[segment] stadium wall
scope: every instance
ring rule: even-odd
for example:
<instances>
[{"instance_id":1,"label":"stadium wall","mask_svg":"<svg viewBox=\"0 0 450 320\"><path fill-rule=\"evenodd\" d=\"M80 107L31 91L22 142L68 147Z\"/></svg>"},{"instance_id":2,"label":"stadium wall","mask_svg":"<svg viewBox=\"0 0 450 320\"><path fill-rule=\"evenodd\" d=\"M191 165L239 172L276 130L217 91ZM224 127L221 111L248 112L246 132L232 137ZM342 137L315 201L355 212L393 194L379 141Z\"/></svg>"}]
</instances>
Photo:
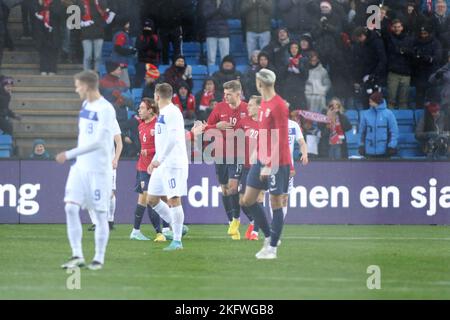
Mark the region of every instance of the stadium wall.
<instances>
[{"instance_id":1,"label":"stadium wall","mask_svg":"<svg viewBox=\"0 0 450 320\"><path fill-rule=\"evenodd\" d=\"M343 162L314 162L305 167L298 166L294 184L296 188L291 195L287 223L296 224L450 224L450 162L391 162L345 161ZM52 161L30 161L6 160L0 162L0 223L65 223L63 196L65 183L70 164L61 166ZM189 194L183 200L187 224L225 224L226 220L220 197L220 190L216 185L214 165L190 165L188 186ZM135 177L135 161L121 161L118 170L116 223L132 223L137 196L134 191ZM83 222L88 222L88 215L83 213Z\"/></svg>"}]
</instances>

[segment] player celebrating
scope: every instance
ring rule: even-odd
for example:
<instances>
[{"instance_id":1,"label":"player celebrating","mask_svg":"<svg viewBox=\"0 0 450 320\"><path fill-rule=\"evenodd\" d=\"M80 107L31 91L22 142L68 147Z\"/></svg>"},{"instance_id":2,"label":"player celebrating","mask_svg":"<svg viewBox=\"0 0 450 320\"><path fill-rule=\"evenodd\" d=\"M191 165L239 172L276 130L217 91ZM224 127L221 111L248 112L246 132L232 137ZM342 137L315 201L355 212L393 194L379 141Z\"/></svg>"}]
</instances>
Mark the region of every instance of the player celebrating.
<instances>
[{"instance_id":1,"label":"player celebrating","mask_svg":"<svg viewBox=\"0 0 450 320\"><path fill-rule=\"evenodd\" d=\"M148 168L148 173L151 174L148 187L148 202L161 218L171 224L173 232L173 239L170 245L163 250L169 251L183 249L181 239L184 220L184 214L181 202L181 196L187 195L188 163L188 158L185 140L184 122L182 112L171 101L173 94L173 89L168 83L163 83L156 86L154 97L160 111L155 128L155 155L151 163ZM161 196L166 196L168 203L161 201Z\"/></svg>"},{"instance_id":2,"label":"player celebrating","mask_svg":"<svg viewBox=\"0 0 450 320\"><path fill-rule=\"evenodd\" d=\"M262 101L258 116L259 127L258 136L258 161L250 169L247 179L247 185L242 202L263 232L265 236L264 246L256 255L256 259L276 259L278 241L281 235L284 221L283 207L287 206L287 196L291 164L291 157L289 149L288 130L288 117L289 111L285 102L275 91L276 74L267 69L261 69L256 75L256 86L262 97ZM269 226L263 207L256 202L261 190L269 189L271 206L273 210L272 226Z\"/></svg>"},{"instance_id":3,"label":"player celebrating","mask_svg":"<svg viewBox=\"0 0 450 320\"><path fill-rule=\"evenodd\" d=\"M79 117L79 131L77 147L71 150L59 153L56 158L57 163L63 164L67 160L76 159L75 164L71 166L65 189L65 207L68 237L72 250L72 256L67 263L62 264L62 268L71 268L84 266L85 262L82 250L82 227L79 214L80 208L86 208L94 211L97 222L95 233L95 256L93 260L87 267L92 270L97 270L103 267L105 253L109 236L109 230L107 218L107 214L112 188L112 152L114 137L113 130L116 119L114 107L105 99L101 95L98 88L99 84L98 75L92 71L84 71L74 76L76 91L84 102Z\"/></svg>"},{"instance_id":4,"label":"player celebrating","mask_svg":"<svg viewBox=\"0 0 450 320\"><path fill-rule=\"evenodd\" d=\"M239 228L240 224L240 210L238 188L239 176L238 167L236 161L236 147L233 155L227 154L227 141L226 136L232 131L239 120L247 116L247 103L241 101L242 88L241 84L237 79L224 83L224 101L217 104L208 118L206 130L211 129L218 129L222 131L222 138L223 150L215 149L216 173L218 180L222 190L222 200L229 222L228 234L231 235L233 240L240 240ZM219 147L221 143L215 142Z\"/></svg>"},{"instance_id":5,"label":"player celebrating","mask_svg":"<svg viewBox=\"0 0 450 320\"><path fill-rule=\"evenodd\" d=\"M162 233L161 226L161 221L159 215L149 206L147 206L147 189L150 176L147 172L147 169L151 162L155 154L155 126L159 111L158 107L153 99L143 98L138 110L139 116L139 127L138 127L141 149L138 161L136 167L137 170L135 191L139 193L138 200L135 212L135 216L134 227L130 235L130 239L135 240L151 240L141 233L140 228L146 207L151 222L156 232L155 242L163 242L167 240Z\"/></svg>"}]
</instances>

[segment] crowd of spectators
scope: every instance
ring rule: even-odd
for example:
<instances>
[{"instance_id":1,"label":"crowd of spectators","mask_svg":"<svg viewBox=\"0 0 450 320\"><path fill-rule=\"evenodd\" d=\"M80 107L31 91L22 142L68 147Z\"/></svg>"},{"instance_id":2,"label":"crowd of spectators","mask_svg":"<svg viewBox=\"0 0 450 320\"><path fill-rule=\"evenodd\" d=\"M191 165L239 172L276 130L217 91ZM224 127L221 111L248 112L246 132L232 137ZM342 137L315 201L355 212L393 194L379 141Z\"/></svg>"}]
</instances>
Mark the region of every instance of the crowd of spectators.
<instances>
[{"instance_id":1,"label":"crowd of spectators","mask_svg":"<svg viewBox=\"0 0 450 320\"><path fill-rule=\"evenodd\" d=\"M441 116L446 115L450 100L450 29L449 0L174 0L32 0L16 1L0 0L0 59L4 48L14 51L14 45L7 27L8 16L12 3L21 3L22 9L23 37L33 37L40 57L40 71L43 76L57 74L57 62L82 62L84 69L101 70L103 64L108 71L102 82L102 88L119 113L125 115L124 110L133 109L133 100L126 95L130 88L143 88L143 96L152 97L156 82L166 81L174 87L174 101L185 116L187 129L196 119L205 120L217 101L222 101L224 82L237 79L241 81L244 91L244 99L256 94L255 73L262 68L268 68L277 74L277 90L287 101L293 110L297 109L329 114L331 102L340 105L338 114L344 115L344 109L370 109L374 101L368 98L375 92L383 91L385 98L376 105L386 104L386 109L422 108L430 103L439 105ZM195 91L192 69L183 55L183 42L199 42L206 46L206 57L200 56L199 63L208 66L211 71L219 63L218 70L205 79L202 88ZM230 51L230 19L241 20L242 47L247 48L248 64L246 70L236 64L234 53ZM334 115L332 128L319 126L305 120L304 128L319 140L329 136L331 131L347 129L346 120ZM74 4L81 8L81 25L70 31L66 24L68 16L67 7ZM112 51L107 61L101 61L104 41L112 42ZM333 157L345 157L345 148L332 147L327 154ZM367 14L367 7L373 5L380 9ZM158 66L171 64L168 68L160 71Z\"/></svg>"}]
</instances>

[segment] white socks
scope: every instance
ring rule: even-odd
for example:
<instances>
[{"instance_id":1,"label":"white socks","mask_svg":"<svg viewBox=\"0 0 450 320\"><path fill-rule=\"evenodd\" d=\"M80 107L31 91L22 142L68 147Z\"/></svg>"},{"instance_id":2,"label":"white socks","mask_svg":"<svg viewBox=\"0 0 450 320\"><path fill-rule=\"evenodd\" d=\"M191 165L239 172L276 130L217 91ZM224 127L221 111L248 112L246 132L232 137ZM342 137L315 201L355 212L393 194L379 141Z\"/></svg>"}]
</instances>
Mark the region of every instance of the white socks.
<instances>
[{"instance_id":1,"label":"white socks","mask_svg":"<svg viewBox=\"0 0 450 320\"><path fill-rule=\"evenodd\" d=\"M109 228L108 221L107 212L94 211L98 222L96 225L95 234L95 255L94 260L99 262L103 264L104 262L104 258L109 237Z\"/></svg>"},{"instance_id":2,"label":"white socks","mask_svg":"<svg viewBox=\"0 0 450 320\"><path fill-rule=\"evenodd\" d=\"M67 231L69 242L71 246L72 250L72 256L83 258L82 247L82 227L79 214L80 208L79 206L71 203L66 203L65 207L67 226Z\"/></svg>"},{"instance_id":3,"label":"white socks","mask_svg":"<svg viewBox=\"0 0 450 320\"><path fill-rule=\"evenodd\" d=\"M181 241L182 236L182 232L184 220L184 212L182 207L181 205L176 207L170 208L172 215L172 222L173 236L173 240L177 241Z\"/></svg>"},{"instance_id":4,"label":"white socks","mask_svg":"<svg viewBox=\"0 0 450 320\"><path fill-rule=\"evenodd\" d=\"M108 222L114 222L114 216L116 208L116 198L114 194L113 194L110 200L110 203L108 215Z\"/></svg>"},{"instance_id":5,"label":"white socks","mask_svg":"<svg viewBox=\"0 0 450 320\"><path fill-rule=\"evenodd\" d=\"M167 223L172 224L172 217L171 210L167 204L163 201L160 200L158 204L154 207L153 208L163 220L165 220Z\"/></svg>"}]
</instances>

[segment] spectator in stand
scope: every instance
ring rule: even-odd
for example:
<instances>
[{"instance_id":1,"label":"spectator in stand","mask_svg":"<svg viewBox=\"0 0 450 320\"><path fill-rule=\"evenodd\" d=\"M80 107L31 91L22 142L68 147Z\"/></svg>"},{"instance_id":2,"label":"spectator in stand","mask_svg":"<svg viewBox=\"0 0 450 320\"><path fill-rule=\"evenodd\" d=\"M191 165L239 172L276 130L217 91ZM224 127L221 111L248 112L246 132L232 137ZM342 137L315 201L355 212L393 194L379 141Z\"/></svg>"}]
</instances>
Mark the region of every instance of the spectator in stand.
<instances>
[{"instance_id":1,"label":"spectator in stand","mask_svg":"<svg viewBox=\"0 0 450 320\"><path fill-rule=\"evenodd\" d=\"M228 21L226 20L231 18L233 13L233 0L203 0L202 5L202 11L205 21L206 39L207 47L208 65L211 66L216 64L217 47L219 47L221 61L227 56L228 56L230 51L230 43Z\"/></svg>"},{"instance_id":2,"label":"spectator in stand","mask_svg":"<svg viewBox=\"0 0 450 320\"><path fill-rule=\"evenodd\" d=\"M174 58L174 63L165 71L164 76L164 81L171 85L174 88L178 88L180 82L185 81L191 89L193 87L192 70L191 66L186 64L185 57L180 55Z\"/></svg>"},{"instance_id":3,"label":"spectator in stand","mask_svg":"<svg viewBox=\"0 0 450 320\"><path fill-rule=\"evenodd\" d=\"M258 91L256 87L256 73L260 70L266 68L276 72L275 67L270 63L269 57L267 53L263 51L261 51L258 56L257 61L258 59L258 65L253 69L248 70L243 76L244 95L247 97L250 97L254 95L258 95Z\"/></svg>"},{"instance_id":4,"label":"spectator in stand","mask_svg":"<svg viewBox=\"0 0 450 320\"><path fill-rule=\"evenodd\" d=\"M60 22L62 9L61 2L57 1L39 0L37 3L35 15L37 19L35 26L36 41L40 59L40 74L44 76L47 75L55 75L57 71L57 65L60 39L61 35L60 30Z\"/></svg>"},{"instance_id":5,"label":"spectator in stand","mask_svg":"<svg viewBox=\"0 0 450 320\"><path fill-rule=\"evenodd\" d=\"M436 3L434 12L431 18L432 29L437 40L439 40L441 44L443 52L447 52L449 50L450 32L450 17L447 12L447 3L443 0L441 0ZM441 63L446 63L446 62L443 56Z\"/></svg>"},{"instance_id":6,"label":"spectator in stand","mask_svg":"<svg viewBox=\"0 0 450 320\"><path fill-rule=\"evenodd\" d=\"M77 2L81 10L81 36L84 54L83 63L84 70L92 70L92 62L94 62L94 66L93 70L99 72L100 68L105 31L105 23L110 24L113 20L115 16L115 13L109 10L107 6L107 2L104 0L78 0Z\"/></svg>"},{"instance_id":7,"label":"spectator in stand","mask_svg":"<svg viewBox=\"0 0 450 320\"><path fill-rule=\"evenodd\" d=\"M348 151L345 133L352 129L352 125L344 113L345 111L341 102L338 98L333 98L330 102L328 106L327 116L330 121L331 122L323 126L322 133L322 137L328 150L328 158L332 160L347 159L348 157Z\"/></svg>"},{"instance_id":8,"label":"spectator in stand","mask_svg":"<svg viewBox=\"0 0 450 320\"><path fill-rule=\"evenodd\" d=\"M9 106L11 99L12 90L14 83L13 78L6 76L1 75L0 78L0 129L6 134L13 135L13 127L11 119L15 119L20 121L21 117L10 109Z\"/></svg>"},{"instance_id":9,"label":"spectator in stand","mask_svg":"<svg viewBox=\"0 0 450 320\"><path fill-rule=\"evenodd\" d=\"M211 101L215 101L216 91L216 86L214 82L213 78L207 78L203 83L203 87L201 91L197 93L196 98L197 106L196 111L197 109L197 119L201 121L207 120L211 111L212 111L211 106Z\"/></svg>"},{"instance_id":10,"label":"spectator in stand","mask_svg":"<svg viewBox=\"0 0 450 320\"><path fill-rule=\"evenodd\" d=\"M417 10L417 6L414 0L410 0L407 4L401 19L402 20L404 21L404 26L405 30L409 36L414 36L418 31L419 26L424 24L425 22L425 18L422 13Z\"/></svg>"},{"instance_id":11,"label":"spectator in stand","mask_svg":"<svg viewBox=\"0 0 450 320\"><path fill-rule=\"evenodd\" d=\"M247 72L257 70L259 65L258 57L260 52L262 52L259 50L254 50L251 55L251 56L249 60L249 65L247 71Z\"/></svg>"},{"instance_id":12,"label":"spectator in stand","mask_svg":"<svg viewBox=\"0 0 450 320\"><path fill-rule=\"evenodd\" d=\"M146 65L150 64L158 66L160 61L160 54L161 48L158 36L155 32L154 22L150 19L146 19L144 22L142 32L136 40L135 46L138 51L138 61L136 65L136 74L135 78L134 87L141 88L146 71Z\"/></svg>"},{"instance_id":13,"label":"spectator in stand","mask_svg":"<svg viewBox=\"0 0 450 320\"><path fill-rule=\"evenodd\" d=\"M185 81L179 82L179 84L175 94L174 95L172 101L175 105L179 107L180 110L183 114L185 121L185 129L190 130L194 124L195 118L196 101L195 97L191 92L189 85Z\"/></svg>"},{"instance_id":14,"label":"spectator in stand","mask_svg":"<svg viewBox=\"0 0 450 320\"><path fill-rule=\"evenodd\" d=\"M21 4L22 29L23 31L22 37L23 39L27 39L31 38L32 34L32 31L34 31L34 15L33 17L34 12L33 10L35 0L24 0Z\"/></svg>"},{"instance_id":15,"label":"spectator in stand","mask_svg":"<svg viewBox=\"0 0 450 320\"><path fill-rule=\"evenodd\" d=\"M307 109L313 112L320 113L326 108L326 97L328 92L331 88L331 82L326 69L321 65L319 57L317 52L313 52L310 56L308 69L308 77L306 81L305 89L306 103Z\"/></svg>"},{"instance_id":16,"label":"spectator in stand","mask_svg":"<svg viewBox=\"0 0 450 320\"><path fill-rule=\"evenodd\" d=\"M413 38L407 35L407 34L404 30L403 23L398 19L394 19L392 23L392 32L387 36L386 47L387 52L388 72L387 84L388 88L388 104L389 108L399 107L400 109L404 109L408 108L409 93L412 70L413 42Z\"/></svg>"},{"instance_id":17,"label":"spectator in stand","mask_svg":"<svg viewBox=\"0 0 450 320\"><path fill-rule=\"evenodd\" d=\"M4 47L12 51L15 49L14 46L8 27L9 16L11 8L2 0L0 0L0 5L2 8L2 14L3 12L2 19L0 21L3 25L3 39L2 37Z\"/></svg>"},{"instance_id":18,"label":"spectator in stand","mask_svg":"<svg viewBox=\"0 0 450 320\"><path fill-rule=\"evenodd\" d=\"M414 54L413 67L413 79L416 89L416 108L423 108L424 104L427 99L427 95L430 88L429 78L439 67L442 56L442 48L439 42L431 33L432 31L430 25L425 25L420 28L420 32L413 45Z\"/></svg>"},{"instance_id":19,"label":"spectator in stand","mask_svg":"<svg viewBox=\"0 0 450 320\"><path fill-rule=\"evenodd\" d=\"M312 51L314 51L313 42L311 34L307 33L304 34L300 36L300 54L304 57L308 58L309 60L309 56Z\"/></svg>"},{"instance_id":20,"label":"spectator in stand","mask_svg":"<svg viewBox=\"0 0 450 320\"><path fill-rule=\"evenodd\" d=\"M449 115L447 109L442 109L438 103L428 103L425 107L425 112L424 117L422 117L417 125L416 130L416 139L420 142L422 150L426 154L431 157L436 153L438 146L438 136L441 134L450 132L450 122ZM448 154L448 150L440 150L440 154L446 155Z\"/></svg>"},{"instance_id":21,"label":"spectator in stand","mask_svg":"<svg viewBox=\"0 0 450 320\"><path fill-rule=\"evenodd\" d=\"M319 147L321 139L321 131L316 123L309 119L301 118L301 128L307 144L308 148L308 159L314 159L319 157Z\"/></svg>"},{"instance_id":22,"label":"spectator in stand","mask_svg":"<svg viewBox=\"0 0 450 320\"><path fill-rule=\"evenodd\" d=\"M307 32L311 32L313 24L312 21L312 17L314 17L314 11L315 7L314 1L306 0L278 0L278 6L282 21L289 31L292 38L292 40L299 40L301 35Z\"/></svg>"},{"instance_id":23,"label":"spectator in stand","mask_svg":"<svg viewBox=\"0 0 450 320\"><path fill-rule=\"evenodd\" d=\"M420 0L420 11L429 17L433 15L433 10L436 6L438 2L443 1L441 0ZM450 0L445 0L445 1L447 5L447 10L449 9L450 5Z\"/></svg>"},{"instance_id":24,"label":"spectator in stand","mask_svg":"<svg viewBox=\"0 0 450 320\"><path fill-rule=\"evenodd\" d=\"M282 76L284 80L283 92L283 96L289 103L292 109L306 109L305 87L308 74L307 64L309 59L301 55L299 44L295 42L290 43L290 53L289 64L282 73Z\"/></svg>"},{"instance_id":25,"label":"spectator in stand","mask_svg":"<svg viewBox=\"0 0 450 320\"><path fill-rule=\"evenodd\" d=\"M450 106L450 52L448 52L447 64L442 67L435 72L430 77L429 81L432 87L436 89L433 96L435 102L439 100L442 106Z\"/></svg>"},{"instance_id":26,"label":"spectator in stand","mask_svg":"<svg viewBox=\"0 0 450 320\"><path fill-rule=\"evenodd\" d=\"M271 21L273 13L273 0L242 0L240 4L240 12L245 22L247 47L249 59L250 58L254 50L265 48L270 43L271 33Z\"/></svg>"},{"instance_id":27,"label":"spectator in stand","mask_svg":"<svg viewBox=\"0 0 450 320\"><path fill-rule=\"evenodd\" d=\"M268 54L269 59L273 64L276 70L283 70L285 66L289 65L289 45L291 41L289 35L287 28L279 28L277 34L278 34L277 38L272 40L270 44L261 50Z\"/></svg>"},{"instance_id":28,"label":"spectator in stand","mask_svg":"<svg viewBox=\"0 0 450 320\"><path fill-rule=\"evenodd\" d=\"M29 159L34 160L52 160L53 158L47 150L46 151L45 145L45 141L42 139L35 139L33 143L33 150L29 157Z\"/></svg>"},{"instance_id":29,"label":"spectator in stand","mask_svg":"<svg viewBox=\"0 0 450 320\"><path fill-rule=\"evenodd\" d=\"M359 128L361 135L359 150L360 155L365 156L368 158L388 158L395 155L397 152L397 147L399 131L398 128L397 121L392 111L388 108L381 92L374 92L369 98L370 109L365 111L360 114L361 118Z\"/></svg>"},{"instance_id":30,"label":"spectator in stand","mask_svg":"<svg viewBox=\"0 0 450 320\"><path fill-rule=\"evenodd\" d=\"M217 91L216 100L221 101L223 97L223 90L218 89L223 88L223 84L229 81L234 80L238 80L242 81L243 77L240 71L236 70L236 66L233 58L230 55L223 58L221 65L220 70L214 73L212 76L216 85Z\"/></svg>"},{"instance_id":31,"label":"spectator in stand","mask_svg":"<svg viewBox=\"0 0 450 320\"><path fill-rule=\"evenodd\" d=\"M121 80L125 82L128 87L132 86L131 85L128 69L129 64L134 64L134 58L137 51L131 38L129 33L130 31L130 24L129 19L124 18L116 19L117 25L121 27L120 30L115 33L112 40L113 45L113 49L111 59L116 62L120 63L122 66Z\"/></svg>"},{"instance_id":32,"label":"spectator in stand","mask_svg":"<svg viewBox=\"0 0 450 320\"><path fill-rule=\"evenodd\" d=\"M100 81L100 91L104 98L110 102L115 108L116 112L117 120L122 128L122 124L128 120L128 113L127 107L133 109L134 111L133 100L131 99L131 95L127 86L120 78L122 71L121 65L119 63L112 61L106 61L106 67L108 74L103 77Z\"/></svg>"},{"instance_id":33,"label":"spectator in stand","mask_svg":"<svg viewBox=\"0 0 450 320\"><path fill-rule=\"evenodd\" d=\"M155 65L149 64L147 64L146 67L145 82L143 92L143 97L151 98L152 99L154 98L154 94L158 80L160 77L160 73L158 69Z\"/></svg>"}]
</instances>

